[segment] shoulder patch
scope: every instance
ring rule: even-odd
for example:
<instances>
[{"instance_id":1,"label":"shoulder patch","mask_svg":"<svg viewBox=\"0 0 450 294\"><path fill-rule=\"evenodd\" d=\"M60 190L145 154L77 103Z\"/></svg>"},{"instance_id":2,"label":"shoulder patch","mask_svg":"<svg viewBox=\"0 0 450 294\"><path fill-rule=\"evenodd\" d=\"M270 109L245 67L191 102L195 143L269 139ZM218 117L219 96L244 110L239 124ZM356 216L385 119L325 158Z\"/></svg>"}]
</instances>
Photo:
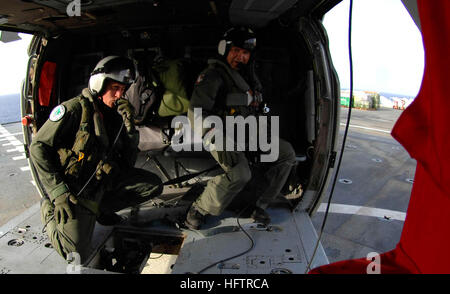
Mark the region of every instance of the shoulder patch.
<instances>
[{"instance_id":1,"label":"shoulder patch","mask_svg":"<svg viewBox=\"0 0 450 294\"><path fill-rule=\"evenodd\" d=\"M57 105L52 111L49 118L51 121L56 122L58 121L65 115L66 109L64 105Z\"/></svg>"}]
</instances>

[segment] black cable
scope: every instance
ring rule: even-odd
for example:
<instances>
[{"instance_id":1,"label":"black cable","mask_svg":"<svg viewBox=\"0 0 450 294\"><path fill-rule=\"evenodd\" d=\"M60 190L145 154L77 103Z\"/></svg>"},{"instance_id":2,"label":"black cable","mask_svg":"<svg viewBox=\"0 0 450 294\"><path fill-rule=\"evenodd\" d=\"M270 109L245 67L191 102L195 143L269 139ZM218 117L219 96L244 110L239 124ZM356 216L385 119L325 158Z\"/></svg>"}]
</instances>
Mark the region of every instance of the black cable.
<instances>
[{"instance_id":1,"label":"black cable","mask_svg":"<svg viewBox=\"0 0 450 294\"><path fill-rule=\"evenodd\" d=\"M45 233L46 232L46 228L47 226L50 222L50 221L54 220L54 214L52 214L48 221L45 223L41 231L41 233Z\"/></svg>"},{"instance_id":2,"label":"black cable","mask_svg":"<svg viewBox=\"0 0 450 294\"><path fill-rule=\"evenodd\" d=\"M342 160L345 147L345 144L348 132L351 115L351 111L353 102L353 66L351 44L352 18L353 0L350 0L349 17L348 40L349 59L350 69L350 89L349 108L347 117L347 121L344 134L339 158L329 197L326 209L325 214L321 228L315 247L313 254L310 261L307 266L305 273L307 273L310 269L310 267L315 257L325 226L329 212L329 209L331 205L331 201L334 191L338 174Z\"/></svg>"},{"instance_id":3,"label":"black cable","mask_svg":"<svg viewBox=\"0 0 450 294\"><path fill-rule=\"evenodd\" d=\"M216 265L224 262L241 256L249 252L253 249L255 244L253 238L244 230L239 221L239 219L242 214L249 206L249 205L240 211L236 218L237 222L238 225L241 231L248 237L251 242L251 244L250 248L249 248L243 252L233 256L216 262L204 268L197 272L197 274L200 274L210 268Z\"/></svg>"},{"instance_id":4,"label":"black cable","mask_svg":"<svg viewBox=\"0 0 450 294\"><path fill-rule=\"evenodd\" d=\"M108 153L105 157L104 159L105 161L107 160L116 144L121 133L125 123L125 119L123 119L121 126L110 149ZM98 165L97 167L92 174L85 184L77 194L76 197L80 196L81 194L88 185L93 178L94 176L102 166L103 165Z\"/></svg>"}]
</instances>

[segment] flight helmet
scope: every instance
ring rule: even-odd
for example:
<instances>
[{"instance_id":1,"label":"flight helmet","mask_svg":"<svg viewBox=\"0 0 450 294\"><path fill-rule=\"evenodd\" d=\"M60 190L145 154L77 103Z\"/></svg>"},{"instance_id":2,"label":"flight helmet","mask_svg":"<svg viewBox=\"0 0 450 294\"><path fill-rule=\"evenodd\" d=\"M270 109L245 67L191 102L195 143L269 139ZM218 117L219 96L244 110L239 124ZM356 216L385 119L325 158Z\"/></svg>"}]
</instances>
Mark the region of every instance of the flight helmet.
<instances>
[{"instance_id":1,"label":"flight helmet","mask_svg":"<svg viewBox=\"0 0 450 294\"><path fill-rule=\"evenodd\" d=\"M96 95L100 95L104 89L105 84L105 80L109 79L123 84L127 86L127 89L134 81L136 73L134 63L129 59L124 57L116 56L108 56L99 61L92 72L89 81L88 87L91 94Z\"/></svg>"},{"instance_id":2,"label":"flight helmet","mask_svg":"<svg viewBox=\"0 0 450 294\"><path fill-rule=\"evenodd\" d=\"M255 49L256 45L256 35L251 29L243 27L235 27L228 30L223 36L222 40L220 40L218 47L218 53L223 56L227 56L230 48L234 46L245 49L251 52Z\"/></svg>"}]
</instances>

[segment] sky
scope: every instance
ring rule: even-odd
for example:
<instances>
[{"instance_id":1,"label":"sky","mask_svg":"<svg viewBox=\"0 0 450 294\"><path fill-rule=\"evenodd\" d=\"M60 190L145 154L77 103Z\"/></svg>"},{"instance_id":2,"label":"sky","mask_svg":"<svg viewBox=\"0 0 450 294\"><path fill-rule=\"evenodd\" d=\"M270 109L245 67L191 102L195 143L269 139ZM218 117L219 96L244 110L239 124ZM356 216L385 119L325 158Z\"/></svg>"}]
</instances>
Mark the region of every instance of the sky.
<instances>
[{"instance_id":1,"label":"sky","mask_svg":"<svg viewBox=\"0 0 450 294\"><path fill-rule=\"evenodd\" d=\"M6 43L0 42L0 96L10 94L20 93L22 81L25 77L28 60L28 56L27 52L28 46L31 40L32 36L27 34L19 34L22 40Z\"/></svg>"},{"instance_id":2,"label":"sky","mask_svg":"<svg viewBox=\"0 0 450 294\"><path fill-rule=\"evenodd\" d=\"M352 50L354 70L354 89L381 92L387 92L415 97L419 90L423 75L424 55L421 35L407 11L400 0L354 0L353 9L352 34ZM329 12L324 19L324 25L327 30L330 43L330 49L334 65L339 76L341 88L349 88L348 27L349 0L344 0ZM21 34L22 40L9 43L0 43L0 95L19 93L22 81L25 76L27 61L27 48L31 39L31 35Z\"/></svg>"},{"instance_id":3,"label":"sky","mask_svg":"<svg viewBox=\"0 0 450 294\"><path fill-rule=\"evenodd\" d=\"M353 83L355 90L364 90L397 94L415 97L419 91L422 80L424 67L424 54L421 33L400 0L353 0L352 33ZM350 83L348 48L348 38L349 0L344 0L330 11L324 18L324 25L327 30L330 43L330 47L333 63L339 76L342 89L349 89Z\"/></svg>"}]
</instances>

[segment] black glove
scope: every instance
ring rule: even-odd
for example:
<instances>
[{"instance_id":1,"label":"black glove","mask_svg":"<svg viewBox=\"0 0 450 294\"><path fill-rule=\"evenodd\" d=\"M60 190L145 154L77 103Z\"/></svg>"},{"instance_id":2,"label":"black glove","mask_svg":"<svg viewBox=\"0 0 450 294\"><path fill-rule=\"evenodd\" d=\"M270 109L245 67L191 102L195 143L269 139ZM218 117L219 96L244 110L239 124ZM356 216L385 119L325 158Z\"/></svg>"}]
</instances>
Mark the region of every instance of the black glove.
<instances>
[{"instance_id":1,"label":"black glove","mask_svg":"<svg viewBox=\"0 0 450 294\"><path fill-rule=\"evenodd\" d=\"M54 201L55 209L54 208L54 213L57 224L66 223L69 219L73 219L74 217L69 201L76 205L77 201L74 195L73 195L69 192L67 192L57 197Z\"/></svg>"},{"instance_id":2,"label":"black glove","mask_svg":"<svg viewBox=\"0 0 450 294\"><path fill-rule=\"evenodd\" d=\"M133 107L129 102L128 100L121 98L116 101L117 109L118 112L122 117L124 121L126 129L127 129L128 133L131 133L135 131L134 120L134 111Z\"/></svg>"}]
</instances>

